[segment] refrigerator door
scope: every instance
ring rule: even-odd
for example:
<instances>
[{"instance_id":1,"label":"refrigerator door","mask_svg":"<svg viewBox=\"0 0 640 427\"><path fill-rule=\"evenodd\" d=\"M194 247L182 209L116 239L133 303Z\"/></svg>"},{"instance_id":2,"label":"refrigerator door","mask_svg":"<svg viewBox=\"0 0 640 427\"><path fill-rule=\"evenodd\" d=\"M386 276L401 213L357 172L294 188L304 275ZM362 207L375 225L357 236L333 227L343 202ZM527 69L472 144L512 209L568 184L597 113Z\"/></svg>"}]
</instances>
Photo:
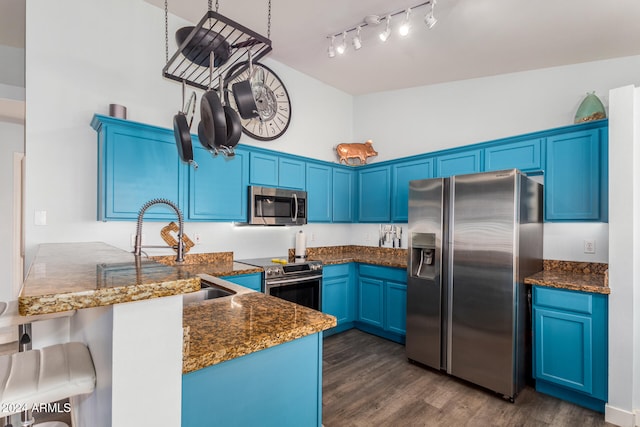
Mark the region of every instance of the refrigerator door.
<instances>
[{"instance_id":1,"label":"refrigerator door","mask_svg":"<svg viewBox=\"0 0 640 427\"><path fill-rule=\"evenodd\" d=\"M444 359L441 354L443 348L441 344L442 328L441 320L442 310L441 300L442 292L443 236L445 208L444 198L449 179L437 178L409 182L408 243L407 310L406 327L406 350L408 358L437 369L443 368Z\"/></svg>"},{"instance_id":2,"label":"refrigerator door","mask_svg":"<svg viewBox=\"0 0 640 427\"><path fill-rule=\"evenodd\" d=\"M516 318L515 308L516 292L515 251L517 236L517 207L518 172L506 171L457 176L452 178L452 276L450 328L448 339L450 345L448 373L510 397L515 396L514 375L515 353L514 330Z\"/></svg>"}]
</instances>

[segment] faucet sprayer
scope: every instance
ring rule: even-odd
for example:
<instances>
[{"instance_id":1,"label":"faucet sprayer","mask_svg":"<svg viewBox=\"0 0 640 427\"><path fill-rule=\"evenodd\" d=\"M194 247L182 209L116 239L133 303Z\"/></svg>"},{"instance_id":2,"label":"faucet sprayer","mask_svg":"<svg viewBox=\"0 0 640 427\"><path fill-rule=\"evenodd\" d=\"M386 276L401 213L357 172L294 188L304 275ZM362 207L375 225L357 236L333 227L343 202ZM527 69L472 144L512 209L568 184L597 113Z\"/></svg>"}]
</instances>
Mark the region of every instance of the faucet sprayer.
<instances>
[{"instance_id":1,"label":"faucet sprayer","mask_svg":"<svg viewBox=\"0 0 640 427\"><path fill-rule=\"evenodd\" d=\"M152 245L142 246L142 227L144 212L150 207L157 204L165 204L172 208L175 212L178 218L179 225L176 262L180 263L184 261L184 248L185 244L183 240L183 231L184 225L183 216L177 205L167 199L159 198L157 199L153 199L143 205L140 210L138 215L137 222L135 242L133 254L137 256L141 256L143 247L150 248L160 248L171 247L169 246L154 246Z\"/></svg>"}]
</instances>

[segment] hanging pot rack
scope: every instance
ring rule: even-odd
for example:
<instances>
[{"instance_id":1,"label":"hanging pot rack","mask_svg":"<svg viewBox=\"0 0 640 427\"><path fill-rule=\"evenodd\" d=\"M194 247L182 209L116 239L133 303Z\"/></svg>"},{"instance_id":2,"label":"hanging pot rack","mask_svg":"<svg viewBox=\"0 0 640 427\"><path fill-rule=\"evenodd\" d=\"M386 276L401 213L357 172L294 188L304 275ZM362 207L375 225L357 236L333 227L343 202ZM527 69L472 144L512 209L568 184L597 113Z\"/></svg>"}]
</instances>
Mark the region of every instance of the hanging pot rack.
<instances>
[{"instance_id":1,"label":"hanging pot rack","mask_svg":"<svg viewBox=\"0 0 640 427\"><path fill-rule=\"evenodd\" d=\"M208 58L211 51L215 51L216 46L226 43L229 47L229 56L227 60L213 69L213 82L218 82L221 76L229 82L248 68L249 51L254 62L262 58L272 50L270 39L210 9L207 12L180 45L175 53L168 59L163 69L164 77L180 82L184 81L190 86L205 90L209 89L209 61L202 65L187 58ZM227 75L232 68L241 63L247 64L234 69L233 75ZM270 27L271 10L269 6L269 18L268 27ZM165 34L166 40L168 46L168 34ZM168 47L166 55L168 58ZM217 89L217 85L212 88Z\"/></svg>"}]
</instances>

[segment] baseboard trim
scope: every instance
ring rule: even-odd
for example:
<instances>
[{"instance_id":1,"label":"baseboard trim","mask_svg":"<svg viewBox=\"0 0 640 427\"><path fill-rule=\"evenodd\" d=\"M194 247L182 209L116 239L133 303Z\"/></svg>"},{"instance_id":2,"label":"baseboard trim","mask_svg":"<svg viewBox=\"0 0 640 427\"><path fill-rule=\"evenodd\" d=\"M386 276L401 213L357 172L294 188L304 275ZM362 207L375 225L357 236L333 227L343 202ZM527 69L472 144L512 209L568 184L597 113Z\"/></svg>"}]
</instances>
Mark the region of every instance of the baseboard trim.
<instances>
[{"instance_id":1,"label":"baseboard trim","mask_svg":"<svg viewBox=\"0 0 640 427\"><path fill-rule=\"evenodd\" d=\"M637 415L638 411L637 410L635 414L631 412L605 404L605 421L612 424L623 427L635 427L640 426L640 419Z\"/></svg>"}]
</instances>

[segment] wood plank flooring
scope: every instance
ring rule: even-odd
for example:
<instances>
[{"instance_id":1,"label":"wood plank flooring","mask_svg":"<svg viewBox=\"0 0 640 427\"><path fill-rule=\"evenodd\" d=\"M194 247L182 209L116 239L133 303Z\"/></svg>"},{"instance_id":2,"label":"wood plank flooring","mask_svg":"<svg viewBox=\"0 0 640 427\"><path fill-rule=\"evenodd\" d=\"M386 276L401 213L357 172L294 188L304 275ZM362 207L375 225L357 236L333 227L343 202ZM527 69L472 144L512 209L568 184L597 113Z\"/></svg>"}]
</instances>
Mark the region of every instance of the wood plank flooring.
<instances>
[{"instance_id":1,"label":"wood plank flooring","mask_svg":"<svg viewBox=\"0 0 640 427\"><path fill-rule=\"evenodd\" d=\"M536 392L530 387L525 388L517 397L514 404L507 402L493 393L436 371L417 366L407 361L404 346L353 329L324 339L323 351L323 427L426 426L510 426L614 426L604 422L604 415Z\"/></svg>"}]
</instances>

